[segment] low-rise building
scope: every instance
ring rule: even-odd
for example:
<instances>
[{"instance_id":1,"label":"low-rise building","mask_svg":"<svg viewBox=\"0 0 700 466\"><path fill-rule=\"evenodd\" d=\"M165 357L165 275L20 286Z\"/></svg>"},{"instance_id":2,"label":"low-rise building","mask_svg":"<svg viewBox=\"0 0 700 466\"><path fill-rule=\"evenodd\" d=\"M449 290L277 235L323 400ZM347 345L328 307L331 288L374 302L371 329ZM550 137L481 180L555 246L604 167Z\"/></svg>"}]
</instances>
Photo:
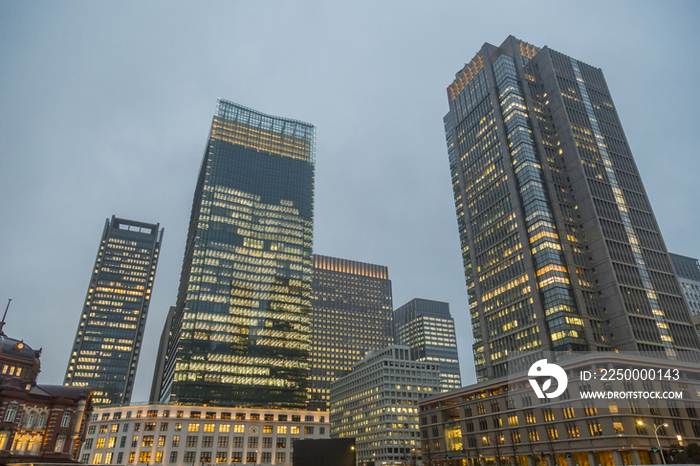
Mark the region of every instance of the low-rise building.
<instances>
[{"instance_id":1,"label":"low-rise building","mask_svg":"<svg viewBox=\"0 0 700 466\"><path fill-rule=\"evenodd\" d=\"M355 364L351 373L331 384L331 438L354 438L358 464L406 464L414 457L420 455L420 444L418 414L418 401L440 391L440 364L411 361L409 346L393 345L368 355Z\"/></svg>"},{"instance_id":2,"label":"low-rise building","mask_svg":"<svg viewBox=\"0 0 700 466\"><path fill-rule=\"evenodd\" d=\"M535 362L527 373L483 382L423 400L419 404L424 464L485 466L491 464L529 466L536 464L566 466L603 466L662 463L659 448L668 456L679 444L700 443L700 369L699 364L613 353L590 353L557 363L561 368L566 389L557 394L559 383L546 382L537 376L537 367L547 367L547 378L553 380L554 371L548 372L554 364ZM532 380L543 397L539 397ZM558 388L552 393L552 384Z\"/></svg>"},{"instance_id":3,"label":"low-rise building","mask_svg":"<svg viewBox=\"0 0 700 466\"><path fill-rule=\"evenodd\" d=\"M226 464L254 464L291 466L293 459L293 441L303 439L318 439L329 438L330 430L327 412L316 412L272 409L228 408L200 406L153 405L147 404L96 409L92 416L86 439L81 452L81 462L88 464L116 464L183 465L221 463Z\"/></svg>"},{"instance_id":4,"label":"low-rise building","mask_svg":"<svg viewBox=\"0 0 700 466\"><path fill-rule=\"evenodd\" d=\"M77 454L86 429L87 420L92 409L91 402L91 389L87 387L66 387L59 385L40 385L36 383L40 367L41 350L34 350L21 340L8 337L2 330L5 322L0 322L0 464L21 463L70 463L77 459Z\"/></svg>"}]
</instances>

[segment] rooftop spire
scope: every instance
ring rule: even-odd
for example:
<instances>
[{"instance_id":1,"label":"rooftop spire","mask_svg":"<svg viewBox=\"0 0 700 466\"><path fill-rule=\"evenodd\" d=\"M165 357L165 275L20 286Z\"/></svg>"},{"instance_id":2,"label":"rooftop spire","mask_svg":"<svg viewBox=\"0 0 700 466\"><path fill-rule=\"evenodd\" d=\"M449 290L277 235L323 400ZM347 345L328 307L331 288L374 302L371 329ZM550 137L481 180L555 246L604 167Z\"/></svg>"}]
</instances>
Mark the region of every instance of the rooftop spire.
<instances>
[{"instance_id":1,"label":"rooftop spire","mask_svg":"<svg viewBox=\"0 0 700 466\"><path fill-rule=\"evenodd\" d=\"M8 301L2 320L0 323L0 335L5 335L3 331L3 328L5 324L5 320L8 312L11 301L11 299L8 299Z\"/></svg>"}]
</instances>

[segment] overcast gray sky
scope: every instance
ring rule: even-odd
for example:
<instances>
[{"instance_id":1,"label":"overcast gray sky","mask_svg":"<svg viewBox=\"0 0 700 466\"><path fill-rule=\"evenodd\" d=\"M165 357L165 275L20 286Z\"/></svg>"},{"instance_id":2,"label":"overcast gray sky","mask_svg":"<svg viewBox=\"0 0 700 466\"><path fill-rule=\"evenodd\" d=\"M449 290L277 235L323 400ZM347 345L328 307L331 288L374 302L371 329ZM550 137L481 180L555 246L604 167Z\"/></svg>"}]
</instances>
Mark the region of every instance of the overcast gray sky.
<instances>
[{"instance_id":1,"label":"overcast gray sky","mask_svg":"<svg viewBox=\"0 0 700 466\"><path fill-rule=\"evenodd\" d=\"M442 121L448 107L445 88L486 41L498 45L510 34L538 46L547 46L603 69L669 251L700 257L698 206L700 162L697 151L700 61L700 2L560 2L426 2L384 1L38 2L0 1L0 306L13 299L5 332L43 350L41 383L61 384L105 219L113 216L161 224L166 230L133 400L147 400L157 344L168 307L175 303L193 191L218 96L269 114L307 121L318 125L315 206L315 253L389 266L395 308L416 297L448 301L455 318L464 384L474 382L470 326Z\"/></svg>"}]
</instances>

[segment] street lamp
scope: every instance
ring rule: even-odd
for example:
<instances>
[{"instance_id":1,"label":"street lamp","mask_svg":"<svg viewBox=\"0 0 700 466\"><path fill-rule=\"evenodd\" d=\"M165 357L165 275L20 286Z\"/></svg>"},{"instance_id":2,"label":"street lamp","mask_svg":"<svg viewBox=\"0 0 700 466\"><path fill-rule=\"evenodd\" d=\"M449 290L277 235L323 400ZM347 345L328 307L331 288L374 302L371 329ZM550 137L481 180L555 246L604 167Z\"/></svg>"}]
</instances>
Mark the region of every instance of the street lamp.
<instances>
[{"instance_id":1,"label":"street lamp","mask_svg":"<svg viewBox=\"0 0 700 466\"><path fill-rule=\"evenodd\" d=\"M663 427L667 427L670 426L666 423L656 426L656 424L653 424L654 428L654 432L662 459L664 465L665 464L666 464L665 458L663 452L657 433L659 428ZM644 423L640 420L638 420L637 423L639 425L650 427L650 426Z\"/></svg>"}]
</instances>

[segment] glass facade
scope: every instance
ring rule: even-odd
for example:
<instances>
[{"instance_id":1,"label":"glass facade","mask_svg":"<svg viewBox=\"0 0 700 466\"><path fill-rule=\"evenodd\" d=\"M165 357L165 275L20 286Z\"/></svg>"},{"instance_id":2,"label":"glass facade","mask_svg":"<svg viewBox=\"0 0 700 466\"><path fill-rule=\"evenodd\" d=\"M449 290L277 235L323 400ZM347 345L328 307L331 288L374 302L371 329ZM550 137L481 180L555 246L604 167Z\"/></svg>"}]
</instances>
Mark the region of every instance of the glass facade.
<instances>
[{"instance_id":1,"label":"glass facade","mask_svg":"<svg viewBox=\"0 0 700 466\"><path fill-rule=\"evenodd\" d=\"M448 303L416 298L396 309L393 315L395 344L405 345L410 348L410 358L415 361L438 363L440 371L440 391L448 391L462 387L454 322L451 316Z\"/></svg>"},{"instance_id":2,"label":"glass facade","mask_svg":"<svg viewBox=\"0 0 700 466\"><path fill-rule=\"evenodd\" d=\"M349 373L353 365L371 351L377 351L392 344L392 290L387 267L326 256L314 255L312 298L312 338L310 404L309 408L315 410L328 410L330 401L330 384Z\"/></svg>"},{"instance_id":3,"label":"glass facade","mask_svg":"<svg viewBox=\"0 0 700 466\"><path fill-rule=\"evenodd\" d=\"M93 387L93 405L103 406L130 402L160 249L164 230L157 224L150 224L117 218L113 216L111 220L107 219L95 263L64 381L65 386Z\"/></svg>"},{"instance_id":4,"label":"glass facade","mask_svg":"<svg viewBox=\"0 0 700 466\"><path fill-rule=\"evenodd\" d=\"M699 347L666 249L601 71L546 47L541 49L510 36L499 48L487 43L447 89L450 110L444 121L474 338L473 349L478 381L505 375L507 359L515 353L524 355L516 364L527 367L546 350L562 355L576 351L616 351L665 352L668 358L696 359Z\"/></svg>"},{"instance_id":5,"label":"glass facade","mask_svg":"<svg viewBox=\"0 0 700 466\"><path fill-rule=\"evenodd\" d=\"M251 406L273 406L293 409L306 407L309 370L311 285L315 146L315 125L271 116L219 99L195 193L178 298L170 329L160 393L160 399L178 403Z\"/></svg>"}]
</instances>

